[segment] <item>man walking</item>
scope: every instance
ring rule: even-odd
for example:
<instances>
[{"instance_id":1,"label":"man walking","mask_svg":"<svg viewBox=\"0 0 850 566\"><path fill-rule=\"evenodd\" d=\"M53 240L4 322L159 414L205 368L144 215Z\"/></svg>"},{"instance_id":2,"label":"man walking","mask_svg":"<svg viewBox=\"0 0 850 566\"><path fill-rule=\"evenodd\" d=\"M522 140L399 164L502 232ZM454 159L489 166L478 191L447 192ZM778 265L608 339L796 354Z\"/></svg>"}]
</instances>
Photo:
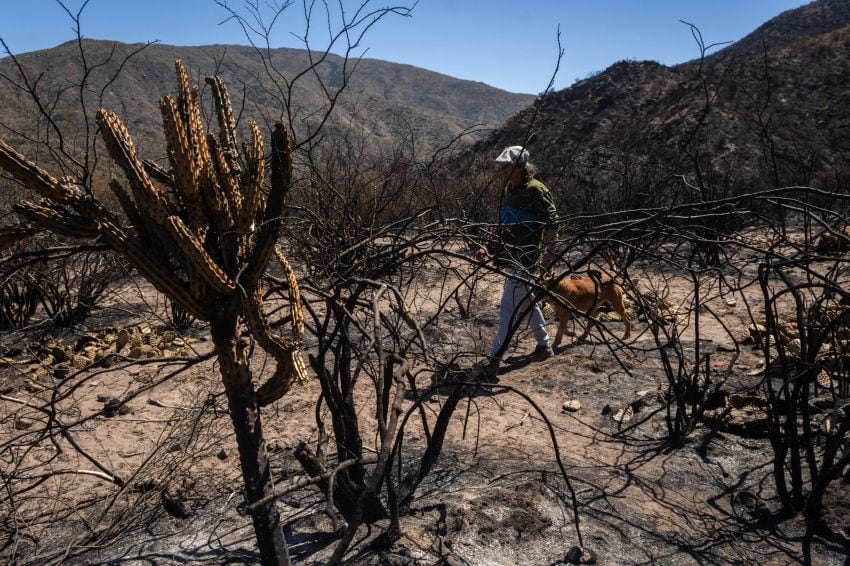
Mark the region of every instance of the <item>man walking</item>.
<instances>
[{"instance_id":1,"label":"man walking","mask_svg":"<svg viewBox=\"0 0 850 566\"><path fill-rule=\"evenodd\" d=\"M550 267L555 257L550 247L556 236L557 211L553 200L546 186L534 177L534 167L529 161L529 152L520 146L509 146L494 159L506 183L502 196L499 224L495 239L484 249L479 250L477 256L480 261L490 254L498 265L507 273L500 302L499 325L497 333L492 342L489 361L482 367L482 378L488 381L497 381L496 376L509 334L519 326L521 317L530 314L530 326L537 345L531 356L534 361L543 361L553 354L542 311L537 303L530 305L530 288L525 282L541 269L546 270Z\"/></svg>"}]
</instances>

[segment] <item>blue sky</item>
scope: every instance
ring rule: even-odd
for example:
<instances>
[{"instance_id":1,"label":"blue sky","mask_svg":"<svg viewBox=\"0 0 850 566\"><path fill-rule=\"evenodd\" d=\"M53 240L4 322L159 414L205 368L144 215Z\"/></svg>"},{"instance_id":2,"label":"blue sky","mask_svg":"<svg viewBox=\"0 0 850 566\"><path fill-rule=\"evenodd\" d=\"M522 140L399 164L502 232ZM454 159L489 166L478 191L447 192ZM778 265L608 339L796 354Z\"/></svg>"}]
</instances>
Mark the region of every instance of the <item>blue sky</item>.
<instances>
[{"instance_id":1,"label":"blue sky","mask_svg":"<svg viewBox=\"0 0 850 566\"><path fill-rule=\"evenodd\" d=\"M699 27L707 44L737 40L780 13L808 2L795 0L421 0L408 18L389 16L370 29L357 52L369 57L413 65L464 79L479 81L513 92L538 93L545 89L556 65L558 26L565 54L554 87L560 89L621 59L651 59L669 65L695 58L699 53L688 28L678 20L686 20ZM227 18L228 13L213 0L89 0L80 20L85 37L132 42L157 41L175 45L246 44L242 29ZM14 54L52 47L75 37L70 18L55 0L0 0L0 36ZM271 36L272 47L304 47L294 35L304 31L304 11L300 0L296 0L281 16ZM324 47L324 20L317 17L310 30L316 46ZM259 2L260 6L285 0L227 0L231 6L241 11L247 2ZM62 0L71 12L77 13L84 0ZM404 0L379 0L372 6L401 5ZM360 4L360 0L341 0L349 12Z\"/></svg>"}]
</instances>

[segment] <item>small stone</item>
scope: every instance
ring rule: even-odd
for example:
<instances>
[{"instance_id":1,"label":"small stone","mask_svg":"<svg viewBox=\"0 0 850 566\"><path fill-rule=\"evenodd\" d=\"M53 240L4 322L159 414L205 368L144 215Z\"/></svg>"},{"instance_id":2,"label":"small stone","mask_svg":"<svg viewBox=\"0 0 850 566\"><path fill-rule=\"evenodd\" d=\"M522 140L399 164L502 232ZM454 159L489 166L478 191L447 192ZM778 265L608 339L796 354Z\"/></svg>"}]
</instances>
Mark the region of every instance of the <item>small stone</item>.
<instances>
[{"instance_id":1,"label":"small stone","mask_svg":"<svg viewBox=\"0 0 850 566\"><path fill-rule=\"evenodd\" d=\"M102 411L103 416L107 417L111 417L120 415L124 415L130 412L130 409L118 399L114 397L109 397L104 403ZM99 401L104 396L98 396Z\"/></svg>"},{"instance_id":2,"label":"small stone","mask_svg":"<svg viewBox=\"0 0 850 566\"><path fill-rule=\"evenodd\" d=\"M109 368L116 364L116 359L114 356L106 354L100 358L100 365L105 368Z\"/></svg>"},{"instance_id":3,"label":"small stone","mask_svg":"<svg viewBox=\"0 0 850 566\"><path fill-rule=\"evenodd\" d=\"M33 425L33 421L25 419L20 418L15 421L15 430L29 430Z\"/></svg>"},{"instance_id":4,"label":"small stone","mask_svg":"<svg viewBox=\"0 0 850 566\"><path fill-rule=\"evenodd\" d=\"M40 366L34 366L30 368L29 373L31 378L41 380L47 377L48 373L47 369L45 367L38 365Z\"/></svg>"},{"instance_id":5,"label":"small stone","mask_svg":"<svg viewBox=\"0 0 850 566\"><path fill-rule=\"evenodd\" d=\"M826 389L830 388L832 384L832 380L829 374L825 370L821 369L817 376L817 381L820 386Z\"/></svg>"},{"instance_id":6,"label":"small stone","mask_svg":"<svg viewBox=\"0 0 850 566\"><path fill-rule=\"evenodd\" d=\"M634 416L634 410L630 404L624 408L617 411L613 414L611 418L616 422L621 423L630 421Z\"/></svg>"},{"instance_id":7,"label":"small stone","mask_svg":"<svg viewBox=\"0 0 850 566\"><path fill-rule=\"evenodd\" d=\"M116 348L117 350L121 350L124 346L128 344L131 338L131 335L127 329L122 329L117 333Z\"/></svg>"},{"instance_id":8,"label":"small stone","mask_svg":"<svg viewBox=\"0 0 850 566\"><path fill-rule=\"evenodd\" d=\"M595 564L597 561L597 557L595 552L587 548L583 548L578 546L573 546L567 553L565 556L564 561L570 564Z\"/></svg>"},{"instance_id":9,"label":"small stone","mask_svg":"<svg viewBox=\"0 0 850 566\"><path fill-rule=\"evenodd\" d=\"M755 341L760 342L761 340L767 333L765 326L761 324L756 323L748 326L747 330L751 338Z\"/></svg>"},{"instance_id":10,"label":"small stone","mask_svg":"<svg viewBox=\"0 0 850 566\"><path fill-rule=\"evenodd\" d=\"M76 342L74 347L74 351L79 352L84 351L88 347L97 343L98 339L96 335L92 334L87 334L80 337Z\"/></svg>"},{"instance_id":11,"label":"small stone","mask_svg":"<svg viewBox=\"0 0 850 566\"><path fill-rule=\"evenodd\" d=\"M27 391L34 392L40 392L45 390L45 387L39 384L31 379L26 379L25 383L25 387Z\"/></svg>"},{"instance_id":12,"label":"small stone","mask_svg":"<svg viewBox=\"0 0 850 566\"><path fill-rule=\"evenodd\" d=\"M758 396L745 394L731 394L726 397L726 406L731 408L745 411L751 413L757 410L766 411L769 407L766 399Z\"/></svg>"},{"instance_id":13,"label":"small stone","mask_svg":"<svg viewBox=\"0 0 850 566\"><path fill-rule=\"evenodd\" d=\"M569 400L564 403L561 409L566 412L578 412L581 408L581 404L579 400L573 399L574 400Z\"/></svg>"},{"instance_id":14,"label":"small stone","mask_svg":"<svg viewBox=\"0 0 850 566\"><path fill-rule=\"evenodd\" d=\"M174 331L167 330L163 332L160 338L160 346L163 347L168 345L174 342L176 338L176 335Z\"/></svg>"},{"instance_id":15,"label":"small stone","mask_svg":"<svg viewBox=\"0 0 850 566\"><path fill-rule=\"evenodd\" d=\"M157 357L159 356L160 352L148 344L144 344L144 345L133 347L129 353L128 352L128 357L134 359Z\"/></svg>"},{"instance_id":16,"label":"small stone","mask_svg":"<svg viewBox=\"0 0 850 566\"><path fill-rule=\"evenodd\" d=\"M68 353L63 349L57 346L51 350L51 354L54 359L56 363L63 363L68 361L69 359Z\"/></svg>"}]
</instances>

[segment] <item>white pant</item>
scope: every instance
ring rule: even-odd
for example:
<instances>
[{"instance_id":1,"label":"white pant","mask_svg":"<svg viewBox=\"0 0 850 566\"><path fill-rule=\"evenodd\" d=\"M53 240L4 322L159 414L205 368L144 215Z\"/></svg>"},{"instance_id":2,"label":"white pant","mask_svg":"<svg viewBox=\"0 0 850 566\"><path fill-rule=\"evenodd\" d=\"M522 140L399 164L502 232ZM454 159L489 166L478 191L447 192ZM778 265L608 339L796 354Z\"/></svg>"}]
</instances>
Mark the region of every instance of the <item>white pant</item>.
<instances>
[{"instance_id":1,"label":"white pant","mask_svg":"<svg viewBox=\"0 0 850 566\"><path fill-rule=\"evenodd\" d=\"M548 347L550 342L545 320L540 306L536 302L529 310L529 289L526 284L511 277L506 277L500 304L500 311L498 331L492 343L490 357L496 357L503 345L511 328L519 327L518 317L523 314L527 315L530 310L530 326L538 345ZM508 270L510 275L518 275L527 278L527 274Z\"/></svg>"}]
</instances>

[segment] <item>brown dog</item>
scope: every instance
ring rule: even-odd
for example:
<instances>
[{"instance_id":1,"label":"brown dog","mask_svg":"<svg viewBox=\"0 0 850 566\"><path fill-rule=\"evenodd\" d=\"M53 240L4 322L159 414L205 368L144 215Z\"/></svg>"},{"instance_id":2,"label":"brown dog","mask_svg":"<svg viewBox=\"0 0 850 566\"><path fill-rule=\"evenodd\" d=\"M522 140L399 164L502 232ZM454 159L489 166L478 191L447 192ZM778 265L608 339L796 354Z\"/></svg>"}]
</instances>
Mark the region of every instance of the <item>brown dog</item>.
<instances>
[{"instance_id":1,"label":"brown dog","mask_svg":"<svg viewBox=\"0 0 850 566\"><path fill-rule=\"evenodd\" d=\"M630 319L624 305L622 287L608 277L603 279L598 271L591 271L590 276L578 279L562 278L559 282L556 277L548 274L543 277L543 284L552 293L579 311L593 317L600 306L604 304L610 304L621 317L625 325L625 331L623 339L629 339L631 332L631 326ZM550 299L549 303L555 308L559 321L559 327L553 344L553 348L559 345L566 330L568 321L572 318L573 313L555 300ZM594 323L591 319L584 332L578 341L584 340L588 335Z\"/></svg>"}]
</instances>

